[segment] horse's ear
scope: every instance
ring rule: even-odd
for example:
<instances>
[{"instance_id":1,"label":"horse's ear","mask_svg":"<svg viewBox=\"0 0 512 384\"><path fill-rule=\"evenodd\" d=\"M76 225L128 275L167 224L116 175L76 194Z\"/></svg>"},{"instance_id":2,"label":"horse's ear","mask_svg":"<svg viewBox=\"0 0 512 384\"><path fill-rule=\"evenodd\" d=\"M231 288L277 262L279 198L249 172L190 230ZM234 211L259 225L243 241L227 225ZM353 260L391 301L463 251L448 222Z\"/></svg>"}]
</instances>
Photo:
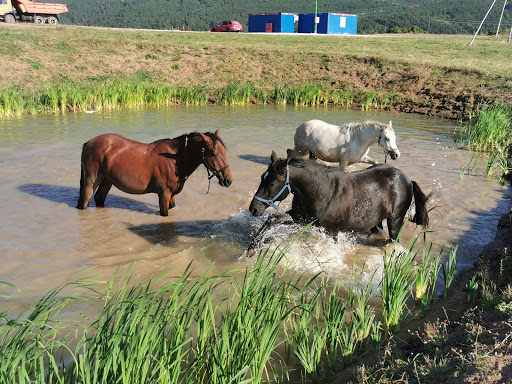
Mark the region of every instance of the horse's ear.
<instances>
[{"instance_id":1,"label":"horse's ear","mask_svg":"<svg viewBox=\"0 0 512 384\"><path fill-rule=\"evenodd\" d=\"M392 128L392 122L390 119L388 126L390 128Z\"/></svg>"},{"instance_id":2,"label":"horse's ear","mask_svg":"<svg viewBox=\"0 0 512 384\"><path fill-rule=\"evenodd\" d=\"M291 149L287 149L287 162L289 162L295 154L295 151Z\"/></svg>"},{"instance_id":3,"label":"horse's ear","mask_svg":"<svg viewBox=\"0 0 512 384\"><path fill-rule=\"evenodd\" d=\"M272 151L271 156L270 158L272 163L273 163L278 160L277 153L276 155L275 151Z\"/></svg>"},{"instance_id":4,"label":"horse's ear","mask_svg":"<svg viewBox=\"0 0 512 384\"><path fill-rule=\"evenodd\" d=\"M218 130L216 130L215 133L216 136L220 137L220 131Z\"/></svg>"}]
</instances>

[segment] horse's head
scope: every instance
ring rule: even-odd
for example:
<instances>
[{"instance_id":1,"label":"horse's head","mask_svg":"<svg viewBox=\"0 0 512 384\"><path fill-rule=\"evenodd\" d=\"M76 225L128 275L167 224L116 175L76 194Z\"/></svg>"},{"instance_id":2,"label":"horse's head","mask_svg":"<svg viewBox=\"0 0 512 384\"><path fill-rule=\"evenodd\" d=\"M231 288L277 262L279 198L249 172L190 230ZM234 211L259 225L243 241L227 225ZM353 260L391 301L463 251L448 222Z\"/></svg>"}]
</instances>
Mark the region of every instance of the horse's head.
<instances>
[{"instance_id":1,"label":"horse's head","mask_svg":"<svg viewBox=\"0 0 512 384\"><path fill-rule=\"evenodd\" d=\"M201 160L203 164L211 174L209 178L215 176L218 178L220 186L229 187L232 183L232 176L227 159L227 151L223 142L220 138L220 133L218 129L214 134L208 132L208 133L201 134L205 143L203 147L202 159Z\"/></svg>"},{"instance_id":2,"label":"horse's head","mask_svg":"<svg viewBox=\"0 0 512 384\"><path fill-rule=\"evenodd\" d=\"M279 159L274 151L272 151L271 158L271 163L267 169L262 175L260 184L249 207L250 213L254 216L261 216L267 207L270 206L277 207L274 203L284 200L291 191L289 185L289 175L288 160Z\"/></svg>"},{"instance_id":3,"label":"horse's head","mask_svg":"<svg viewBox=\"0 0 512 384\"><path fill-rule=\"evenodd\" d=\"M400 152L396 144L396 137L394 129L392 127L392 122L390 121L388 125L387 125L381 129L380 134L378 141L378 145L383 147L387 155L389 154L392 160L399 158Z\"/></svg>"}]
</instances>

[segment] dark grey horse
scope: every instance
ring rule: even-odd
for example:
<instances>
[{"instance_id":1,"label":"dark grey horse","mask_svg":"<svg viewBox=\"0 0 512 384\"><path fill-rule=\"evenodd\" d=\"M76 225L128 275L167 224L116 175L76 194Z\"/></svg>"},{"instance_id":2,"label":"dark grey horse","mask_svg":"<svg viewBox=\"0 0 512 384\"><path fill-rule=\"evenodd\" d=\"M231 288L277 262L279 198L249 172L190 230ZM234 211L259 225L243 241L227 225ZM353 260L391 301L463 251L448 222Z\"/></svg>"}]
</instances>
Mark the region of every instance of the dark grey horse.
<instances>
[{"instance_id":1,"label":"dark grey horse","mask_svg":"<svg viewBox=\"0 0 512 384\"><path fill-rule=\"evenodd\" d=\"M421 190L417 183L410 180L400 169L384 164L374 165L364 170L348 173L336 167L330 167L313 161L293 158L290 151L287 159L279 159L273 151L270 165L261 177L261 182L248 209L253 216L261 216L267 207L286 198L289 193L293 193L292 209L286 213L291 222L306 224L315 221L315 225L323 227L333 236L341 230L361 231L382 229L382 222L386 219L390 238L396 240L414 197L416 212L411 221L424 227L428 226L428 211L426 205L428 198ZM258 232L249 248L254 249L266 230L278 219L268 221Z\"/></svg>"}]
</instances>

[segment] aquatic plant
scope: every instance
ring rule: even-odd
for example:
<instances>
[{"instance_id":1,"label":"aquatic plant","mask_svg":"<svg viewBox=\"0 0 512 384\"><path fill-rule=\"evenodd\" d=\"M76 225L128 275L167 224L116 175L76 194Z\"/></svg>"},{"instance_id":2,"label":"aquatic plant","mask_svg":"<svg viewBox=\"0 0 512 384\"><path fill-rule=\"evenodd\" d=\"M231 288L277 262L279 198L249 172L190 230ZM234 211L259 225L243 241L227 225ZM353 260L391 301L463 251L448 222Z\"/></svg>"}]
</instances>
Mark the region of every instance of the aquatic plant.
<instances>
[{"instance_id":1,"label":"aquatic plant","mask_svg":"<svg viewBox=\"0 0 512 384\"><path fill-rule=\"evenodd\" d=\"M476 273L468 283L467 285L468 293L467 300L472 303L476 299L478 291L479 285L478 281L476 280L477 276L477 274Z\"/></svg>"},{"instance_id":2,"label":"aquatic plant","mask_svg":"<svg viewBox=\"0 0 512 384\"><path fill-rule=\"evenodd\" d=\"M326 349L329 367L335 368L338 356L338 350L340 342L340 333L345 325L345 320L346 304L341 293L341 280L340 278L330 290L330 293L326 290L323 291L322 306L322 312L324 321Z\"/></svg>"},{"instance_id":3,"label":"aquatic plant","mask_svg":"<svg viewBox=\"0 0 512 384\"><path fill-rule=\"evenodd\" d=\"M475 123L464 127L457 133L457 140L462 143L471 150L480 151L489 153L488 163L486 169L486 176L492 176L496 166L500 171L500 177L509 173L512 169L512 163L509 156L509 149L512 144L512 107L499 105L487 106L478 111Z\"/></svg>"},{"instance_id":4,"label":"aquatic plant","mask_svg":"<svg viewBox=\"0 0 512 384\"><path fill-rule=\"evenodd\" d=\"M411 295L410 291L414 278L413 271L415 255L412 251L398 251L395 246L389 255L385 251L384 258L384 266L383 277L381 285L381 294L383 302L383 309L382 318L385 331L394 331L401 323L402 319L402 314L406 306L406 302Z\"/></svg>"},{"instance_id":5,"label":"aquatic plant","mask_svg":"<svg viewBox=\"0 0 512 384\"><path fill-rule=\"evenodd\" d=\"M320 378L321 370L321 360L327 337L326 328L321 325L320 320L320 310L321 306L318 300L319 291L316 291L312 297L308 300L306 296L302 295L300 305L292 314L288 320L290 330L289 336L291 343L291 348L297 358L300 362L305 373L305 378L316 382Z\"/></svg>"},{"instance_id":6,"label":"aquatic plant","mask_svg":"<svg viewBox=\"0 0 512 384\"><path fill-rule=\"evenodd\" d=\"M389 102L390 97L371 91L354 91L349 85L338 88L319 82L308 82L298 85L276 85L273 90L258 86L250 82L232 82L220 88L214 89L204 85L181 86L173 86L151 81L151 76L136 74L132 76L103 76L80 83L65 79L57 84L47 84L36 90L19 87L11 87L0 92L0 116L17 116L27 114L75 112L93 110L118 110L122 108L134 108L147 105L162 106L181 103L187 105L204 105L211 102L228 105L246 105L252 103L262 104L271 103L284 105L289 104L299 106L338 105L351 106L355 99L364 109L379 108Z\"/></svg>"},{"instance_id":7,"label":"aquatic plant","mask_svg":"<svg viewBox=\"0 0 512 384\"><path fill-rule=\"evenodd\" d=\"M375 272L371 275L366 284L362 287L357 286L356 281L362 281L361 272L358 276L353 268L351 276L351 280L348 297L348 304L352 311L351 314L351 321L355 330L357 342L361 350L364 343L369 336L375 320L374 308L368 303L373 293L373 281L375 274Z\"/></svg>"},{"instance_id":8,"label":"aquatic plant","mask_svg":"<svg viewBox=\"0 0 512 384\"><path fill-rule=\"evenodd\" d=\"M412 247L402 252L394 250L385 257L384 274L380 289L383 300L383 323L375 320L375 310L368 302L372 294L373 276L361 287L356 284L362 276L353 272L348 291L348 300L344 298L341 281L296 272L287 267L284 257L289 243L284 243L273 252L261 251L253 267L247 267L242 277L236 278L229 272L208 277L209 269L199 276L194 276L191 264L178 276L170 278L170 268L154 278L133 282L132 264L122 273L118 270L100 295L97 288L106 284L83 278L55 289L17 316L11 319L6 311L0 315L0 382L90 383L99 382L129 383L154 381L161 383L244 383L279 382L288 377L290 356L305 380L319 381L338 369L351 363L356 355L379 347L382 330L391 331L402 321L405 301L410 297L416 251L412 253ZM70 332L58 315L68 304L78 299L65 293L65 289L73 286L91 289L91 297L80 296L80 300L91 300L102 304L100 312L83 331ZM436 285L430 274L429 287ZM12 284L0 281L0 284L14 288ZM422 269L439 270L434 265ZM424 247L426 255L430 253L430 247Z\"/></svg>"},{"instance_id":9,"label":"aquatic plant","mask_svg":"<svg viewBox=\"0 0 512 384\"><path fill-rule=\"evenodd\" d=\"M451 248L449 254L448 262L446 264L442 264L442 270L444 281L445 288L444 291L444 297L447 297L449 289L455 275L456 269L456 252L458 248L458 244L456 246Z\"/></svg>"},{"instance_id":10,"label":"aquatic plant","mask_svg":"<svg viewBox=\"0 0 512 384\"><path fill-rule=\"evenodd\" d=\"M76 287L82 288L92 285L100 284L101 282L88 279L78 279L53 289L35 302L33 306L27 307L14 317L10 317L7 312L0 313L0 382L5 383L23 382L58 383L63 383L63 366L62 356L69 350L68 341L61 336L65 329L65 326L59 315L66 306L78 298L63 293L66 289ZM12 284L5 282L1 283L16 288Z\"/></svg>"},{"instance_id":11,"label":"aquatic plant","mask_svg":"<svg viewBox=\"0 0 512 384\"><path fill-rule=\"evenodd\" d=\"M424 242L422 248L422 261L421 265L416 265L415 270L416 275L415 282L415 303L420 306L422 315L424 315L426 311L430 306L435 296L435 290L440 268L440 262L444 249L444 245L441 249L437 257L432 259L430 254L432 249L432 243L426 243L426 234L424 234Z\"/></svg>"}]
</instances>

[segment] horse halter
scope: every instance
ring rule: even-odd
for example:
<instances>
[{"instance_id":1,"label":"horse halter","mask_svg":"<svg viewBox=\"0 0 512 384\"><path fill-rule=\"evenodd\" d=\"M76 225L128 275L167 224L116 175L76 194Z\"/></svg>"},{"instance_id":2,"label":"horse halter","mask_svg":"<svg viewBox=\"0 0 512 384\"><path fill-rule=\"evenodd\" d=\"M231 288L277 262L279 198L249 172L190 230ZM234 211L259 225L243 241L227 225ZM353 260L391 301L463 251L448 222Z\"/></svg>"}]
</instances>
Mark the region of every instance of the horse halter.
<instances>
[{"instance_id":1,"label":"horse halter","mask_svg":"<svg viewBox=\"0 0 512 384\"><path fill-rule=\"evenodd\" d=\"M275 197L271 199L264 199L254 195L253 199L264 203L268 205L277 210L280 210L279 206L273 203L281 196L281 195L287 188L290 194L291 192L292 194L291 188L289 182L289 166L287 163L286 168L287 173L285 184Z\"/></svg>"},{"instance_id":2,"label":"horse halter","mask_svg":"<svg viewBox=\"0 0 512 384\"><path fill-rule=\"evenodd\" d=\"M206 193L207 194L208 194L210 189L211 183L211 179L219 174L228 168L229 168L229 164L224 167L223 167L218 170L213 169L206 161L205 158L205 146L203 145L201 149L201 163L204 165L207 170L209 184L208 185L208 189ZM206 142L203 137L203 144L206 144Z\"/></svg>"},{"instance_id":3,"label":"horse halter","mask_svg":"<svg viewBox=\"0 0 512 384\"><path fill-rule=\"evenodd\" d=\"M205 158L205 146L206 142L203 137L203 145L201 149L201 162L205 167L207 170L208 178L209 182L208 189L206 193L207 194L208 194L210 189L211 183L211 179L228 168L229 168L229 164L222 168L218 170L213 169L206 161ZM187 174L186 176L187 165L186 167L186 158L188 142L188 133L185 137L185 147L184 145L185 154L184 159L185 157L185 180L189 179Z\"/></svg>"},{"instance_id":4,"label":"horse halter","mask_svg":"<svg viewBox=\"0 0 512 384\"><path fill-rule=\"evenodd\" d=\"M384 148L385 159L385 163L387 163L387 159L388 155L390 152L387 148L380 143L381 139L383 135L384 128L381 128L377 142L378 145Z\"/></svg>"},{"instance_id":5,"label":"horse halter","mask_svg":"<svg viewBox=\"0 0 512 384\"><path fill-rule=\"evenodd\" d=\"M222 172L228 168L229 168L229 164L224 167L217 170L213 169L206 161L204 157L205 150L204 145L201 150L201 161L207 170L208 175L208 179L210 180L215 176Z\"/></svg>"}]
</instances>

